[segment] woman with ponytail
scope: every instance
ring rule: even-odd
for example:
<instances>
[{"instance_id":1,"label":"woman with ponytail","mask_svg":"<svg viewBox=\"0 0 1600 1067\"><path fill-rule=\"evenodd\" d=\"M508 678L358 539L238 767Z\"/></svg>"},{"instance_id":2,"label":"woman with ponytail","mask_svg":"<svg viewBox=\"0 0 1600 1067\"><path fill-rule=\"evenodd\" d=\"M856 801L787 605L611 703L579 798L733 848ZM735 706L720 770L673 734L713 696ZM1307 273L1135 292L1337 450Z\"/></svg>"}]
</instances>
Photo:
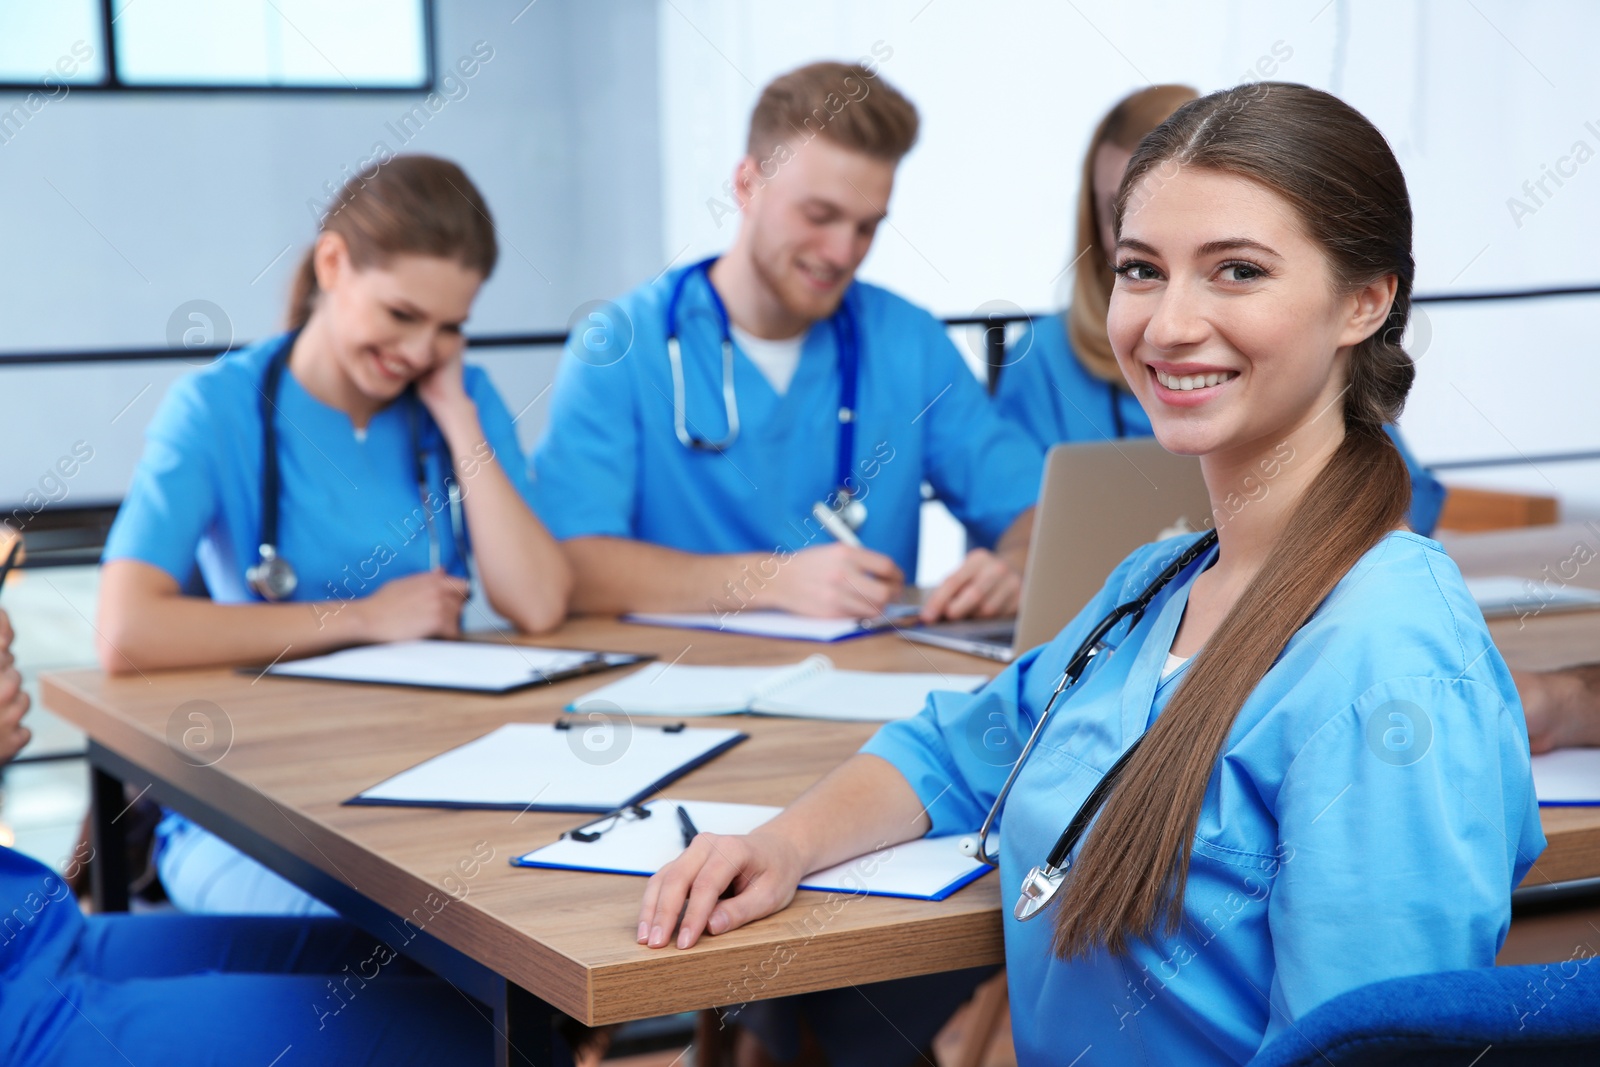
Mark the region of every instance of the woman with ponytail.
<instances>
[{"instance_id":1,"label":"woman with ponytail","mask_svg":"<svg viewBox=\"0 0 1600 1067\"><path fill-rule=\"evenodd\" d=\"M1165 586L1134 625L1123 623L1049 718L999 817L1000 893L1007 905L1096 786L1130 749L1047 908L1030 922L1004 917L1013 1030L1020 1064L1240 1063L1327 998L1386 977L1492 964L1510 922L1510 894L1544 846L1531 781L1526 732L1514 685L1456 568L1435 543L1404 528L1410 489L1404 463L1382 427L1400 414L1414 371L1401 347L1413 279L1411 207L1399 165L1378 130L1338 98L1303 86L1271 83L1217 92L1178 109L1136 151L1116 197L1115 278L1106 327L1120 368L1166 449L1199 457L1213 501L1245 497L1205 548ZM685 947L783 907L805 873L911 836L969 834L979 826L1078 644L1112 607L1132 599L1199 539L1190 534L1137 550L1054 642L1027 654L978 694L935 694L919 717L893 724L770 823L744 838L705 834L648 885L640 917L640 942Z\"/></svg>"},{"instance_id":2,"label":"woman with ponytail","mask_svg":"<svg viewBox=\"0 0 1600 1067\"><path fill-rule=\"evenodd\" d=\"M465 320L498 255L488 206L461 168L443 159L414 155L394 157L374 174L350 180L326 216L297 274L286 331L231 354L175 383L146 431L147 446L107 541L102 570L97 630L101 663L108 672L275 662L357 644L459 635L474 570L490 606L525 632L549 630L564 618L571 579L564 557L531 508L531 487L509 412L483 370L463 365ZM157 865L170 897L186 910L256 914L325 911L319 903L178 815L169 813L157 834Z\"/></svg>"},{"instance_id":3,"label":"woman with ponytail","mask_svg":"<svg viewBox=\"0 0 1600 1067\"><path fill-rule=\"evenodd\" d=\"M1153 433L1150 418L1123 377L1107 332L1107 317L1114 281L1115 197L1123 174L1141 140L1175 111L1199 95L1185 85L1151 85L1125 96L1104 116L1092 135L1082 166L1075 213L1075 239L1068 266L1072 279L1072 301L1061 314L1027 323L1008 347L1008 361L999 376L993 400L1001 414L1020 425L1045 450L1061 442L1147 437ZM1393 423L1384 426L1407 464L1412 490L1406 524L1415 532L1431 535L1440 516L1446 488L1413 457Z\"/></svg>"}]
</instances>

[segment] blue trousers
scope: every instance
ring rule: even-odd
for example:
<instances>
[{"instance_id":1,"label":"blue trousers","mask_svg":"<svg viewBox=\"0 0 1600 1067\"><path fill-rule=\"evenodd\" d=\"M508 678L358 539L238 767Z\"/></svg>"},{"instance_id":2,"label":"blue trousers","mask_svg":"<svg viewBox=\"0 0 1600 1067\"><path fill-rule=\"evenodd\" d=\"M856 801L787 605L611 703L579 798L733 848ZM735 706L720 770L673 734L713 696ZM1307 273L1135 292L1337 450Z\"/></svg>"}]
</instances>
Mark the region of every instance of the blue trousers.
<instances>
[{"instance_id":1,"label":"blue trousers","mask_svg":"<svg viewBox=\"0 0 1600 1067\"><path fill-rule=\"evenodd\" d=\"M334 910L180 814L168 811L157 829L155 850L156 866L169 899L181 910L198 914L227 915L258 915L335 916Z\"/></svg>"},{"instance_id":2,"label":"blue trousers","mask_svg":"<svg viewBox=\"0 0 1600 1067\"><path fill-rule=\"evenodd\" d=\"M490 1062L492 1031L487 1011L442 981L425 974L340 920L116 915L89 918L67 966L50 975L36 970L16 976L63 1025L21 1062L41 1065L160 1064L170 1067L251 1064L427 1065Z\"/></svg>"}]
</instances>

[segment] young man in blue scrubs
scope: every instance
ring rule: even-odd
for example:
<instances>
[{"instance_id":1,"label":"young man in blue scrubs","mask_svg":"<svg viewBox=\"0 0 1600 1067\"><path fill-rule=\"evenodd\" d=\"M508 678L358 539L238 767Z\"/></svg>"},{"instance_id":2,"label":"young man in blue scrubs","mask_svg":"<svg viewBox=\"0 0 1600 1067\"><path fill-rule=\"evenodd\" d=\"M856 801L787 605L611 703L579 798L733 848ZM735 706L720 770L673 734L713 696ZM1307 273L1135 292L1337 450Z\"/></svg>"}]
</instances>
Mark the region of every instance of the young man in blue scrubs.
<instances>
[{"instance_id":1,"label":"young man in blue scrubs","mask_svg":"<svg viewBox=\"0 0 1600 1067\"><path fill-rule=\"evenodd\" d=\"M129 1063L169 1065L303 1063L414 1065L487 1062L492 1052L489 1019L446 983L399 959L392 948L335 919L256 918L177 915L83 915L63 876L22 854L0 846L0 1062L12 1067ZM30 740L20 721L30 706L10 650L13 634L7 614L0 609L0 767ZM68 872L92 857L82 850L67 861Z\"/></svg>"},{"instance_id":2,"label":"young man in blue scrubs","mask_svg":"<svg viewBox=\"0 0 1600 1067\"><path fill-rule=\"evenodd\" d=\"M991 616L1015 612L1042 467L1042 450L1000 418L935 317L894 294L854 278L888 209L897 164L917 140L918 116L912 104L865 66L818 62L779 77L761 93L733 182L742 221L732 248L715 260L671 271L618 301L631 327L631 346L610 331L574 331L557 378L549 426L534 454L536 506L567 551L575 573L574 610L592 612L778 609L819 616L874 616L896 597L916 568L922 483L927 482L965 525L976 548L924 604L924 618ZM963 972L810 996L803 1011L834 1064L909 1062L983 975ZM802 1045L792 1001L751 1004L736 1015L777 1061L793 1060ZM837 540L811 514L819 501L832 505L841 520L859 519L860 548ZM847 487L854 502L840 506L839 489Z\"/></svg>"},{"instance_id":3,"label":"young man in blue scrubs","mask_svg":"<svg viewBox=\"0 0 1600 1067\"><path fill-rule=\"evenodd\" d=\"M533 457L538 505L575 567L574 609L591 612L777 609L819 616L875 615L916 575L921 487L927 481L966 527L976 547L924 605L925 618L1002 615L1015 611L1042 467L1042 450L996 414L934 316L887 291L854 278L886 213L898 162L915 143L919 119L911 103L865 66L820 62L783 75L762 91L732 186L740 207L741 225L732 247L716 259L671 271L618 301L632 340L608 329L575 331L557 378L549 426ZM812 514L822 501L856 529L862 548L835 537Z\"/></svg>"}]
</instances>

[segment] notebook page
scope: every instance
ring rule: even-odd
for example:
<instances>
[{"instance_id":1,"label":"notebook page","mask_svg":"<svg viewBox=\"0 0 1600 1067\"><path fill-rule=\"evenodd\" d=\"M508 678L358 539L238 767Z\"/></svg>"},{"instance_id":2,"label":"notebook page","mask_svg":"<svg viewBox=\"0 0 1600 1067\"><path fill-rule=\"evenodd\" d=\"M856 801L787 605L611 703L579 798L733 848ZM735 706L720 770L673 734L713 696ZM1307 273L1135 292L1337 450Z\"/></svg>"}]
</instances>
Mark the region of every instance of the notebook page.
<instances>
[{"instance_id":1,"label":"notebook page","mask_svg":"<svg viewBox=\"0 0 1600 1067\"><path fill-rule=\"evenodd\" d=\"M689 728L671 734L647 725L586 726L577 724L560 731L550 724L509 724L402 772L360 793L358 801L426 805L610 811L627 803L690 764L741 736L736 730Z\"/></svg>"},{"instance_id":2,"label":"notebook page","mask_svg":"<svg viewBox=\"0 0 1600 1067\"><path fill-rule=\"evenodd\" d=\"M793 668L687 666L668 663L654 663L617 681L585 694L573 702L569 710L579 713L589 710L619 710L637 715L707 715L746 712L757 693L776 678L786 675Z\"/></svg>"},{"instance_id":3,"label":"notebook page","mask_svg":"<svg viewBox=\"0 0 1600 1067\"><path fill-rule=\"evenodd\" d=\"M1540 804L1600 805L1600 748L1568 748L1533 756L1531 762L1536 795Z\"/></svg>"},{"instance_id":4,"label":"notebook page","mask_svg":"<svg viewBox=\"0 0 1600 1067\"><path fill-rule=\"evenodd\" d=\"M496 691L522 685L547 675L578 668L598 658L593 652L537 648L526 646L440 640L419 640L358 647L297 661L280 663L269 668L269 673L292 677Z\"/></svg>"},{"instance_id":5,"label":"notebook page","mask_svg":"<svg viewBox=\"0 0 1600 1067\"><path fill-rule=\"evenodd\" d=\"M783 688L765 695L751 709L760 713L845 721L891 721L915 716L926 703L929 694L936 690L974 691L988 681L987 676L833 670L828 672L808 674Z\"/></svg>"},{"instance_id":6,"label":"notebook page","mask_svg":"<svg viewBox=\"0 0 1600 1067\"><path fill-rule=\"evenodd\" d=\"M701 629L758 636L828 642L863 632L862 620L851 618L817 618L776 611L745 611L734 613L634 613L623 617L625 621L649 625Z\"/></svg>"}]
</instances>

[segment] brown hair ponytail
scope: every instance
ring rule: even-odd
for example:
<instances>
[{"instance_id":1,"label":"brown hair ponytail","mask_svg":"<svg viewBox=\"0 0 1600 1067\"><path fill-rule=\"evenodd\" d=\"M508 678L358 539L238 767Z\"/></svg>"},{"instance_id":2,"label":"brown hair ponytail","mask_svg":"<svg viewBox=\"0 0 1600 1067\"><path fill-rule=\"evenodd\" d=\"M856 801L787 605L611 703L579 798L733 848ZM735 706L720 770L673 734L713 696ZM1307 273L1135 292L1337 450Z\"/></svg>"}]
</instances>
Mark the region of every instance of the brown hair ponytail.
<instances>
[{"instance_id":1,"label":"brown hair ponytail","mask_svg":"<svg viewBox=\"0 0 1600 1067\"><path fill-rule=\"evenodd\" d=\"M1337 285L1349 292L1391 274L1399 280L1387 323L1351 351L1344 403L1345 439L1305 492L1257 576L1202 649L1185 679L1126 767L1074 864L1056 916L1054 950L1065 959L1101 948L1124 955L1132 943L1178 929L1190 853L1207 785L1239 710L1289 641L1358 559L1404 520L1410 497L1409 473L1382 426L1398 417L1415 371L1399 342L1408 318L1413 275L1411 214L1403 174L1381 134L1359 113L1331 95L1300 85L1260 83L1212 94L1182 108L1143 142L1129 166L1116 201L1119 232L1133 195L1146 178L1157 183L1186 165L1239 175L1274 191L1294 207L1305 230L1324 250Z\"/></svg>"},{"instance_id":2,"label":"brown hair ponytail","mask_svg":"<svg viewBox=\"0 0 1600 1067\"><path fill-rule=\"evenodd\" d=\"M354 266L361 268L383 263L397 254L414 254L450 259L489 278L499 255L493 223L481 193L456 163L426 155L399 155L377 164L371 173L356 174L341 188L320 219L319 233L337 233L344 239ZM287 317L288 329L299 329L309 320L319 294L313 259L314 247L304 253L292 281Z\"/></svg>"}]
</instances>

